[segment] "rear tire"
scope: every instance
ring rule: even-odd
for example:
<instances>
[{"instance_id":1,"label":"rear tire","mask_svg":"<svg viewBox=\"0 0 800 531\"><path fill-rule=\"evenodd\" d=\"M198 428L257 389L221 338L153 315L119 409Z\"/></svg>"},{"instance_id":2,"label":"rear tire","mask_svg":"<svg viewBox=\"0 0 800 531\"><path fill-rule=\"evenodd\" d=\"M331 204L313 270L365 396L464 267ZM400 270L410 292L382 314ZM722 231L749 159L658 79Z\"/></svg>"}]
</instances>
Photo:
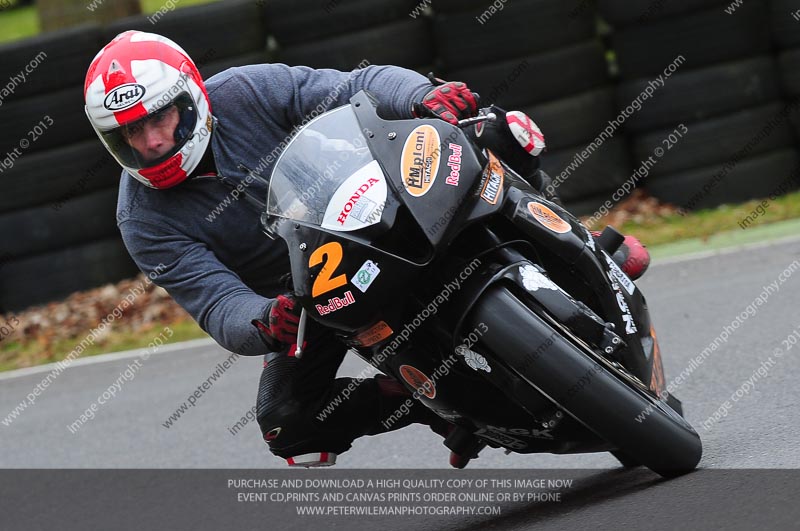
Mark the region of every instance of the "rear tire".
<instances>
[{"instance_id":1,"label":"rear tire","mask_svg":"<svg viewBox=\"0 0 800 531\"><path fill-rule=\"evenodd\" d=\"M505 288L496 286L489 289L475 307L471 319L473 326L483 322L488 329L481 340L496 361L502 361L539 391L561 407L569 415L635 461L668 478L691 472L699 463L702 453L702 444L696 431L677 413L624 376L606 362L567 338ZM554 337L552 344L543 352L528 339L535 337ZM578 382L584 385L576 390Z\"/></svg>"}]
</instances>

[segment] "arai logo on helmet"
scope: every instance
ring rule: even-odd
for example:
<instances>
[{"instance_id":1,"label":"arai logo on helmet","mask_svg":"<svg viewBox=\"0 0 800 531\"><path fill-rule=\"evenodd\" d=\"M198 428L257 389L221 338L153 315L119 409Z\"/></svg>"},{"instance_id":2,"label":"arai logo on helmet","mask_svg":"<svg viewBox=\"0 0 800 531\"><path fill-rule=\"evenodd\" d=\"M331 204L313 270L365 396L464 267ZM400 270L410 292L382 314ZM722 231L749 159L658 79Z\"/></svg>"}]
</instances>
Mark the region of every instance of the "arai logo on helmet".
<instances>
[{"instance_id":1,"label":"arai logo on helmet","mask_svg":"<svg viewBox=\"0 0 800 531\"><path fill-rule=\"evenodd\" d=\"M111 111L120 111L132 107L141 101L146 91L145 86L134 83L129 83L117 87L107 94L104 100L104 107Z\"/></svg>"}]
</instances>

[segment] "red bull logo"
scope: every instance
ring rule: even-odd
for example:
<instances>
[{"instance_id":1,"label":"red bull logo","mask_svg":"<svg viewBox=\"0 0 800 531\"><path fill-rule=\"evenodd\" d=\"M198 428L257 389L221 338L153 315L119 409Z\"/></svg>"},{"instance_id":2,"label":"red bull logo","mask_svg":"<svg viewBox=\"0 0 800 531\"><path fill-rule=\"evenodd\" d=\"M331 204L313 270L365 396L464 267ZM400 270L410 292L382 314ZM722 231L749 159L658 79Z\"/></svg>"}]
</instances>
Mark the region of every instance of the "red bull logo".
<instances>
[{"instance_id":1,"label":"red bull logo","mask_svg":"<svg viewBox=\"0 0 800 531\"><path fill-rule=\"evenodd\" d=\"M316 309L320 315L327 315L355 303L354 297L351 291L345 292L344 297L334 297L329 299L328 305L316 304Z\"/></svg>"}]
</instances>

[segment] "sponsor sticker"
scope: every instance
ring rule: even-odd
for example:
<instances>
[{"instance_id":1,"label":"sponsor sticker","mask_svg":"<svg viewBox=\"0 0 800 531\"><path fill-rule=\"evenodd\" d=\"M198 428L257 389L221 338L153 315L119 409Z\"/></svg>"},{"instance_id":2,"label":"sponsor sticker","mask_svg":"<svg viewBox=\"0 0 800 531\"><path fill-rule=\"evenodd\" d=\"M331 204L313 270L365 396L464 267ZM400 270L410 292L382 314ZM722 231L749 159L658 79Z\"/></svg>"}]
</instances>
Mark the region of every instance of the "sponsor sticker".
<instances>
[{"instance_id":1,"label":"sponsor sticker","mask_svg":"<svg viewBox=\"0 0 800 531\"><path fill-rule=\"evenodd\" d=\"M482 370L488 373L492 370L487 361L482 355L465 347L460 346L456 348L456 353L462 356L469 367L476 371Z\"/></svg>"},{"instance_id":2,"label":"sponsor sticker","mask_svg":"<svg viewBox=\"0 0 800 531\"><path fill-rule=\"evenodd\" d=\"M353 218L365 223L369 220L370 216L377 206L377 203L366 197L360 197L353 205L350 214ZM372 178L368 183L370 186L375 183ZM342 220L340 223L344 223Z\"/></svg>"},{"instance_id":3,"label":"sponsor sticker","mask_svg":"<svg viewBox=\"0 0 800 531\"><path fill-rule=\"evenodd\" d=\"M386 180L378 162L371 161L348 177L338 188L329 201L323 218L322 227L328 229L338 231L351 231L360 229L380 222L388 191Z\"/></svg>"},{"instance_id":4,"label":"sponsor sticker","mask_svg":"<svg viewBox=\"0 0 800 531\"><path fill-rule=\"evenodd\" d=\"M623 294L619 283L613 275L609 274L612 286L616 293L616 300L620 309L623 313L622 317L625 324L627 334L634 334L638 331L628 305Z\"/></svg>"},{"instance_id":5,"label":"sponsor sticker","mask_svg":"<svg viewBox=\"0 0 800 531\"><path fill-rule=\"evenodd\" d=\"M326 315L337 311L350 305L356 303L352 292L349 290L345 292L344 297L334 297L329 299L328 305L317 304L315 307L319 314L320 315Z\"/></svg>"},{"instance_id":6,"label":"sponsor sticker","mask_svg":"<svg viewBox=\"0 0 800 531\"><path fill-rule=\"evenodd\" d=\"M528 445L521 440L504 433L491 431L485 428L482 428L475 432L475 434L483 438L494 442L504 447L519 450L526 449Z\"/></svg>"},{"instance_id":7,"label":"sponsor sticker","mask_svg":"<svg viewBox=\"0 0 800 531\"><path fill-rule=\"evenodd\" d=\"M453 152L448 158L447 166L450 168L450 172L445 181L447 185L458 186L459 182L462 154L462 146L451 142L448 147Z\"/></svg>"},{"instance_id":8,"label":"sponsor sticker","mask_svg":"<svg viewBox=\"0 0 800 531\"><path fill-rule=\"evenodd\" d=\"M348 217L351 215L360 221L366 221L367 217L377 204L366 197L364 195L372 186L379 183L379 179L369 177L353 192L348 200L342 208L337 218L337 221L340 225L344 225Z\"/></svg>"},{"instance_id":9,"label":"sponsor sticker","mask_svg":"<svg viewBox=\"0 0 800 531\"><path fill-rule=\"evenodd\" d=\"M364 293L366 292L374 280L380 272L379 266L370 260L367 260L356 273L351 280L354 286Z\"/></svg>"},{"instance_id":10,"label":"sponsor sticker","mask_svg":"<svg viewBox=\"0 0 800 531\"><path fill-rule=\"evenodd\" d=\"M548 207L538 202L529 202L527 206L529 211L537 221L550 230L560 234L566 233L571 231L571 225Z\"/></svg>"},{"instance_id":11,"label":"sponsor sticker","mask_svg":"<svg viewBox=\"0 0 800 531\"><path fill-rule=\"evenodd\" d=\"M482 199L490 204L495 205L498 201L502 192L504 177L504 171L498 159L488 150L489 163L484 171L485 180L480 195Z\"/></svg>"},{"instance_id":12,"label":"sponsor sticker","mask_svg":"<svg viewBox=\"0 0 800 531\"><path fill-rule=\"evenodd\" d=\"M104 100L104 107L111 111L120 111L131 107L139 103L145 95L146 89L143 85L135 83L128 83L115 88L107 94Z\"/></svg>"},{"instance_id":13,"label":"sponsor sticker","mask_svg":"<svg viewBox=\"0 0 800 531\"><path fill-rule=\"evenodd\" d=\"M531 265L520 266L519 270L524 287L529 291L534 292L541 289L559 290L559 286Z\"/></svg>"},{"instance_id":14,"label":"sponsor sticker","mask_svg":"<svg viewBox=\"0 0 800 531\"><path fill-rule=\"evenodd\" d=\"M586 243L587 241L587 245L592 251L596 251L596 245L593 236L589 230L584 228L584 232L586 233L587 238Z\"/></svg>"},{"instance_id":15,"label":"sponsor sticker","mask_svg":"<svg viewBox=\"0 0 800 531\"><path fill-rule=\"evenodd\" d=\"M392 335L393 331L385 321L380 321L368 329L356 335L354 338L358 345L366 347L372 346L389 337Z\"/></svg>"},{"instance_id":16,"label":"sponsor sticker","mask_svg":"<svg viewBox=\"0 0 800 531\"><path fill-rule=\"evenodd\" d=\"M497 426L487 425L486 429L496 432L514 435L518 435L548 439L553 439L553 435L551 434L549 429L540 430L536 429L518 428L509 428Z\"/></svg>"},{"instance_id":17,"label":"sponsor sticker","mask_svg":"<svg viewBox=\"0 0 800 531\"><path fill-rule=\"evenodd\" d=\"M412 366L408 365L402 365L399 370L401 375L405 381L415 389L421 395L431 399L435 398L436 394L435 384L424 373Z\"/></svg>"},{"instance_id":18,"label":"sponsor sticker","mask_svg":"<svg viewBox=\"0 0 800 531\"><path fill-rule=\"evenodd\" d=\"M414 197L422 197L430 190L436 178L440 163L441 154L440 143L440 135L432 125L421 125L413 130L405 142L402 153L401 162L401 173L405 189Z\"/></svg>"},{"instance_id":19,"label":"sponsor sticker","mask_svg":"<svg viewBox=\"0 0 800 531\"><path fill-rule=\"evenodd\" d=\"M628 277L607 253L603 251L607 263L610 269L610 275L612 275L626 291L630 296L635 292L636 287L632 280Z\"/></svg>"}]
</instances>

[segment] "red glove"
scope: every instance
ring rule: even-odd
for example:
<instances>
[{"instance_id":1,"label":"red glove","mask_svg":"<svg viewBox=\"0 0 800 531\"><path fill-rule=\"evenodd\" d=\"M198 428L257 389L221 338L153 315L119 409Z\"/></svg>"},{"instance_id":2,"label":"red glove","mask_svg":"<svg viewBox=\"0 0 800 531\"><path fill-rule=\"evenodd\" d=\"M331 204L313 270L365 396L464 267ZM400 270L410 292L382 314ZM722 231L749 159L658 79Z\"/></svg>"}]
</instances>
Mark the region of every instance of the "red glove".
<instances>
[{"instance_id":1,"label":"red glove","mask_svg":"<svg viewBox=\"0 0 800 531\"><path fill-rule=\"evenodd\" d=\"M253 319L252 324L258 328L263 339L269 348L275 351L280 350L280 344L289 345L296 343L297 339L299 320L299 311L296 302L292 296L279 295L267 309L264 319Z\"/></svg>"},{"instance_id":2,"label":"red glove","mask_svg":"<svg viewBox=\"0 0 800 531\"><path fill-rule=\"evenodd\" d=\"M422 102L414 104L413 109L414 116L418 118L430 116L439 118L455 126L459 120L476 116L478 111L478 103L476 97L463 82L443 82L424 96Z\"/></svg>"}]
</instances>

